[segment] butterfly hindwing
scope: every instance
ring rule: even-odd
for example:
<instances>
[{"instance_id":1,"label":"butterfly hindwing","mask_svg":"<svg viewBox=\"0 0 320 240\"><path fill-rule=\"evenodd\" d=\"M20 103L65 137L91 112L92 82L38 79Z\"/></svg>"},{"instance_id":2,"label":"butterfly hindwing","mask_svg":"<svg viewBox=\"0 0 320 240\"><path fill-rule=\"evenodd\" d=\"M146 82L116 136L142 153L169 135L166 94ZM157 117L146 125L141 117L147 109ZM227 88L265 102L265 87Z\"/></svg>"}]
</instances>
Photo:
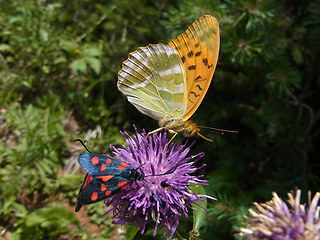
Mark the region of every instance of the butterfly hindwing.
<instances>
[{"instance_id":1,"label":"butterfly hindwing","mask_svg":"<svg viewBox=\"0 0 320 240\"><path fill-rule=\"evenodd\" d=\"M185 114L187 97L186 99L185 70L179 55L175 49L163 44L152 44L146 47L139 48L134 52L129 54L129 58L124 62L121 70L118 74L118 88L139 111L157 120L164 118L166 116L170 116L180 118Z\"/></svg>"},{"instance_id":2,"label":"butterfly hindwing","mask_svg":"<svg viewBox=\"0 0 320 240\"><path fill-rule=\"evenodd\" d=\"M120 161L120 160L106 156L107 155L102 155L90 153L83 153L78 156L78 161L80 165L84 170L84 171L93 176L108 175L117 175L122 174L120 173L130 165L128 164Z\"/></svg>"}]
</instances>

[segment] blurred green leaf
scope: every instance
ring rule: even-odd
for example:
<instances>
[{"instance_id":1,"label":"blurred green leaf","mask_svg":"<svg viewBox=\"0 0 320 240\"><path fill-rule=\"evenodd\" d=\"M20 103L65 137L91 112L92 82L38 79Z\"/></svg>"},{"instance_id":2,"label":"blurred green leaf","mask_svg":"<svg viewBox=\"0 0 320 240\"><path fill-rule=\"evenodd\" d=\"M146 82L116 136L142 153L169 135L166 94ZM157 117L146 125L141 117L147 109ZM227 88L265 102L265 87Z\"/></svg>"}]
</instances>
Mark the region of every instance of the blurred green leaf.
<instances>
[{"instance_id":1,"label":"blurred green leaf","mask_svg":"<svg viewBox=\"0 0 320 240\"><path fill-rule=\"evenodd\" d=\"M133 240L138 233L139 232L139 228L135 226L131 225L127 225L126 228L126 239L131 240Z\"/></svg>"},{"instance_id":2,"label":"blurred green leaf","mask_svg":"<svg viewBox=\"0 0 320 240\"><path fill-rule=\"evenodd\" d=\"M97 57L101 55L101 51L97 48L87 48L85 49L84 49L83 53L85 56L92 57Z\"/></svg>"},{"instance_id":3,"label":"blurred green leaf","mask_svg":"<svg viewBox=\"0 0 320 240\"><path fill-rule=\"evenodd\" d=\"M101 64L100 60L97 59L92 57L88 57L87 59L86 57L86 61L87 61L89 66L94 70L96 74L99 74L101 70Z\"/></svg>"},{"instance_id":4,"label":"blurred green leaf","mask_svg":"<svg viewBox=\"0 0 320 240\"><path fill-rule=\"evenodd\" d=\"M0 51L12 51L11 47L7 44L0 44Z\"/></svg>"},{"instance_id":5,"label":"blurred green leaf","mask_svg":"<svg viewBox=\"0 0 320 240\"><path fill-rule=\"evenodd\" d=\"M86 73L87 71L87 62L85 58L80 58L82 59L78 59L72 62L70 66L72 70L76 73Z\"/></svg>"}]
</instances>

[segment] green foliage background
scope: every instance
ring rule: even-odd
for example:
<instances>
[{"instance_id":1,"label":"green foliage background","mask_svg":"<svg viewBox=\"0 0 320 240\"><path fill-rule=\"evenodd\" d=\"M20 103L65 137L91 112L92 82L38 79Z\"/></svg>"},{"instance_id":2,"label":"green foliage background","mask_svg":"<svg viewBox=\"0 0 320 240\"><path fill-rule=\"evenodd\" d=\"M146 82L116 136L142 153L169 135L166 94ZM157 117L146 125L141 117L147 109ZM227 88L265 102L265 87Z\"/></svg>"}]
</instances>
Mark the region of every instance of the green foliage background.
<instances>
[{"instance_id":1,"label":"green foliage background","mask_svg":"<svg viewBox=\"0 0 320 240\"><path fill-rule=\"evenodd\" d=\"M319 178L320 166L317 152L319 144L320 91L320 1L229 0L164 0L158 1L138 0L78 1L13 0L0 2L0 204L0 237L15 239L109 239L115 230L110 218L100 216L104 213L102 204L96 204L88 207L87 215L81 219L72 210L83 174L76 162L76 155L83 150L71 141L76 138L90 139L90 146L97 152L109 152L109 144L117 145L124 143L119 130L133 131L132 123L139 129L154 130L158 124L139 113L116 88L117 74L128 54L137 48L152 43L166 43L183 32L196 19L205 14L211 14L218 19L221 31L221 50L213 82L203 102L193 117L199 125L238 130L236 135L221 135L202 130L203 134L213 139L213 144L198 138L193 153L204 151L207 166L202 172L211 183L206 189L208 195L215 196L219 201L208 203L209 212L200 231L200 239L233 239L252 201L263 202L270 199L273 190L286 199L286 193L296 187L301 188L306 196L306 190L319 191ZM192 217L181 220L179 233L186 238L192 227ZM83 227L83 219L91 221L91 225ZM151 239L152 231L144 238Z\"/></svg>"}]
</instances>

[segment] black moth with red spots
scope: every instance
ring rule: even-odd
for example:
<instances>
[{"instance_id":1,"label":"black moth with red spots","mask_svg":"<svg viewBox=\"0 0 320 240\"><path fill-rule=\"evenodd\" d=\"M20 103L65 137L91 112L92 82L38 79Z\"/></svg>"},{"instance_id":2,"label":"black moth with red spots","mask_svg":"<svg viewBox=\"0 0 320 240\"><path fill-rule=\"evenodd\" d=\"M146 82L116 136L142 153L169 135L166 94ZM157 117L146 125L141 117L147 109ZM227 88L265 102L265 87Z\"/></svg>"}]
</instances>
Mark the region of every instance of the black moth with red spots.
<instances>
[{"instance_id":1,"label":"black moth with red spots","mask_svg":"<svg viewBox=\"0 0 320 240\"><path fill-rule=\"evenodd\" d=\"M77 212L81 209L82 205L92 204L103 200L113 195L122 189L129 187L134 181L138 180L142 181L144 178L144 176L136 171L132 166L117 159L108 157L108 156L90 153L83 153L78 156L78 161L80 165L84 170L86 174L81 186L77 199L75 210Z\"/></svg>"}]
</instances>

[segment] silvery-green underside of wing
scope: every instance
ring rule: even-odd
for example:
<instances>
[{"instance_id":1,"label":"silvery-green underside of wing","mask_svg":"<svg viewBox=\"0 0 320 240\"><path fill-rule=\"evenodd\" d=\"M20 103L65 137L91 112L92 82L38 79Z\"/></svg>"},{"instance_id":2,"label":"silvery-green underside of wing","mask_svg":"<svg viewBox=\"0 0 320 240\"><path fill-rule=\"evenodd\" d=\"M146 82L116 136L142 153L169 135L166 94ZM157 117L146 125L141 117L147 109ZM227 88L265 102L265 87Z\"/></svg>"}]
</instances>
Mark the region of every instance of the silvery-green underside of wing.
<instances>
[{"instance_id":1,"label":"silvery-green underside of wing","mask_svg":"<svg viewBox=\"0 0 320 240\"><path fill-rule=\"evenodd\" d=\"M134 52L129 54L129 58L123 63L121 71L118 74L118 88L139 111L157 120L168 118L181 119L186 110L187 96L186 91L186 76L180 56L175 49L163 44L152 44L145 47L139 48Z\"/></svg>"}]
</instances>

